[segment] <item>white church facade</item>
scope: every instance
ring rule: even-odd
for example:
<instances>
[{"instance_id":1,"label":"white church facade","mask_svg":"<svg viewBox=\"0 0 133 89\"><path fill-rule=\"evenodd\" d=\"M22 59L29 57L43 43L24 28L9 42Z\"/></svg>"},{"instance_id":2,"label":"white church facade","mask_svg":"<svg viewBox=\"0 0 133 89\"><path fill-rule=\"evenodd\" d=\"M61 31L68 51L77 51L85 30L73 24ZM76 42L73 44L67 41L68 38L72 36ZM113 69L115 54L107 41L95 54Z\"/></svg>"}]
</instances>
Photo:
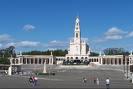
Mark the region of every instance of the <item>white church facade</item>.
<instances>
[{"instance_id":1,"label":"white church facade","mask_svg":"<svg viewBox=\"0 0 133 89\"><path fill-rule=\"evenodd\" d=\"M66 54L66 59L74 60L75 59L88 59L90 54L90 49L86 41L87 40L81 39L80 23L80 21L78 17L77 16L75 23L74 38L70 40L70 44L68 52L68 54Z\"/></svg>"}]
</instances>

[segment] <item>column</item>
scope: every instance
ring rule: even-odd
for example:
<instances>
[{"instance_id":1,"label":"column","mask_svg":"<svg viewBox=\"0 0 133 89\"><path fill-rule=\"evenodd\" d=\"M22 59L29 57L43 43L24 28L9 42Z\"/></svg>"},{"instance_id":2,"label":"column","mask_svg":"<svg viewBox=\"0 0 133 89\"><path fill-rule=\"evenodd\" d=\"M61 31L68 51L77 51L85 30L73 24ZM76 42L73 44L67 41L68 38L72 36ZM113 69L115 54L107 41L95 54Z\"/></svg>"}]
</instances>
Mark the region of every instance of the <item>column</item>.
<instances>
[{"instance_id":1,"label":"column","mask_svg":"<svg viewBox=\"0 0 133 89\"><path fill-rule=\"evenodd\" d=\"M103 64L103 58L101 56L101 64Z\"/></svg>"},{"instance_id":2,"label":"column","mask_svg":"<svg viewBox=\"0 0 133 89\"><path fill-rule=\"evenodd\" d=\"M27 63L27 58L25 58L26 60L26 65Z\"/></svg>"},{"instance_id":3,"label":"column","mask_svg":"<svg viewBox=\"0 0 133 89\"><path fill-rule=\"evenodd\" d=\"M20 58L19 57L18 63L21 64L20 62Z\"/></svg>"},{"instance_id":4,"label":"column","mask_svg":"<svg viewBox=\"0 0 133 89\"><path fill-rule=\"evenodd\" d=\"M33 64L35 64L35 58L33 58Z\"/></svg>"},{"instance_id":5,"label":"column","mask_svg":"<svg viewBox=\"0 0 133 89\"><path fill-rule=\"evenodd\" d=\"M112 58L113 61L113 65L115 65L115 58Z\"/></svg>"},{"instance_id":6,"label":"column","mask_svg":"<svg viewBox=\"0 0 133 89\"><path fill-rule=\"evenodd\" d=\"M29 58L29 64L31 64L31 58Z\"/></svg>"},{"instance_id":7,"label":"column","mask_svg":"<svg viewBox=\"0 0 133 89\"><path fill-rule=\"evenodd\" d=\"M44 63L43 73L47 73L46 68L46 59Z\"/></svg>"},{"instance_id":8,"label":"column","mask_svg":"<svg viewBox=\"0 0 133 89\"><path fill-rule=\"evenodd\" d=\"M43 64L43 58L41 58L41 64Z\"/></svg>"},{"instance_id":9,"label":"column","mask_svg":"<svg viewBox=\"0 0 133 89\"><path fill-rule=\"evenodd\" d=\"M125 65L127 65L127 57L125 57Z\"/></svg>"},{"instance_id":10,"label":"column","mask_svg":"<svg viewBox=\"0 0 133 89\"><path fill-rule=\"evenodd\" d=\"M121 65L123 65L123 58L121 58Z\"/></svg>"},{"instance_id":11,"label":"column","mask_svg":"<svg viewBox=\"0 0 133 89\"><path fill-rule=\"evenodd\" d=\"M37 64L39 64L39 58L37 58Z\"/></svg>"},{"instance_id":12,"label":"column","mask_svg":"<svg viewBox=\"0 0 133 89\"><path fill-rule=\"evenodd\" d=\"M25 64L23 62L24 58L22 56L22 64Z\"/></svg>"},{"instance_id":13,"label":"column","mask_svg":"<svg viewBox=\"0 0 133 89\"><path fill-rule=\"evenodd\" d=\"M133 82L133 72L132 74L132 84Z\"/></svg>"},{"instance_id":14,"label":"column","mask_svg":"<svg viewBox=\"0 0 133 89\"><path fill-rule=\"evenodd\" d=\"M117 65L119 65L119 58L117 58Z\"/></svg>"},{"instance_id":15,"label":"column","mask_svg":"<svg viewBox=\"0 0 133 89\"><path fill-rule=\"evenodd\" d=\"M131 60L129 56L129 66L131 64Z\"/></svg>"},{"instance_id":16,"label":"column","mask_svg":"<svg viewBox=\"0 0 133 89\"><path fill-rule=\"evenodd\" d=\"M111 65L111 58L109 58L109 65Z\"/></svg>"},{"instance_id":17,"label":"column","mask_svg":"<svg viewBox=\"0 0 133 89\"><path fill-rule=\"evenodd\" d=\"M107 66L107 58L105 58L105 63Z\"/></svg>"},{"instance_id":18,"label":"column","mask_svg":"<svg viewBox=\"0 0 133 89\"><path fill-rule=\"evenodd\" d=\"M53 55L51 58L51 65L53 65Z\"/></svg>"},{"instance_id":19,"label":"column","mask_svg":"<svg viewBox=\"0 0 133 89\"><path fill-rule=\"evenodd\" d=\"M51 59L52 58L48 58L49 62L48 64L50 65Z\"/></svg>"}]
</instances>

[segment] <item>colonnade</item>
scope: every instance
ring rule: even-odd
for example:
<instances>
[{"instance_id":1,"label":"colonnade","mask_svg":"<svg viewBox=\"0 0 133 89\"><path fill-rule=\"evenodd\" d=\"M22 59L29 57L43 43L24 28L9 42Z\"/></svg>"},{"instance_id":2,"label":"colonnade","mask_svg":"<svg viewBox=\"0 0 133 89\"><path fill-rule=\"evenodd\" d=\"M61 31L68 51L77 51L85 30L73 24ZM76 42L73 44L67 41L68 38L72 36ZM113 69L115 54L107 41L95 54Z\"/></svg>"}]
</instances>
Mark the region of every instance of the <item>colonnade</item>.
<instances>
[{"instance_id":1,"label":"colonnade","mask_svg":"<svg viewBox=\"0 0 133 89\"><path fill-rule=\"evenodd\" d=\"M12 58L11 60L11 64L14 65L29 64L44 64L45 61L46 63L47 64L53 64L54 62L55 61L60 61L65 60L65 57L54 57L50 55L51 56L42 56L36 55L38 56L23 56L15 58ZM89 58L85 59L80 59L83 60L87 60L91 62L98 62L99 64L106 65L121 65L125 64L129 61L130 64L133 64L133 60L131 62L131 58L132 60L133 58L133 56L128 57L124 58L123 55L113 55L109 56L111 55L107 55L105 56L92 56L92 57L90 56ZM75 60L73 59L68 59L71 60ZM70 56L69 58L71 58ZM54 60L55 58L56 60Z\"/></svg>"},{"instance_id":2,"label":"colonnade","mask_svg":"<svg viewBox=\"0 0 133 89\"><path fill-rule=\"evenodd\" d=\"M45 61L46 63L47 64L53 64L54 60L53 56L43 57L38 57L40 56L36 57L31 57L21 56L23 57L13 58L11 60L11 64L14 65L27 64L44 64Z\"/></svg>"}]
</instances>

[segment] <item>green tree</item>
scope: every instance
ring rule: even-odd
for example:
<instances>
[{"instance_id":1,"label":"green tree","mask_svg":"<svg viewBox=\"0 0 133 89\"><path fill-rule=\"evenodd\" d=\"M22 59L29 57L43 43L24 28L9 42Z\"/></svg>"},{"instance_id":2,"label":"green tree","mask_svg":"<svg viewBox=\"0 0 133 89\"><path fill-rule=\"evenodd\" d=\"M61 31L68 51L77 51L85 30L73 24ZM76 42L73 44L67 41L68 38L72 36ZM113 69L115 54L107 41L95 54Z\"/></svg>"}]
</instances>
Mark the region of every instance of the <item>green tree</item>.
<instances>
[{"instance_id":1,"label":"green tree","mask_svg":"<svg viewBox=\"0 0 133 89\"><path fill-rule=\"evenodd\" d=\"M9 57L16 57L15 48L14 46L10 46L7 48L1 49L0 52L0 64L10 64L10 63Z\"/></svg>"},{"instance_id":2,"label":"green tree","mask_svg":"<svg viewBox=\"0 0 133 89\"><path fill-rule=\"evenodd\" d=\"M51 50L47 50L45 51L34 51L24 52L21 54L26 55L51 55ZM66 50L56 49L58 50L53 50L52 52L54 56L65 56L67 54L67 50Z\"/></svg>"},{"instance_id":3,"label":"green tree","mask_svg":"<svg viewBox=\"0 0 133 89\"><path fill-rule=\"evenodd\" d=\"M94 52L90 52L90 56L99 56L99 53Z\"/></svg>"},{"instance_id":4,"label":"green tree","mask_svg":"<svg viewBox=\"0 0 133 89\"><path fill-rule=\"evenodd\" d=\"M127 54L128 56L129 52L124 50L124 48L107 48L103 50L104 54L107 55L122 55Z\"/></svg>"}]
</instances>

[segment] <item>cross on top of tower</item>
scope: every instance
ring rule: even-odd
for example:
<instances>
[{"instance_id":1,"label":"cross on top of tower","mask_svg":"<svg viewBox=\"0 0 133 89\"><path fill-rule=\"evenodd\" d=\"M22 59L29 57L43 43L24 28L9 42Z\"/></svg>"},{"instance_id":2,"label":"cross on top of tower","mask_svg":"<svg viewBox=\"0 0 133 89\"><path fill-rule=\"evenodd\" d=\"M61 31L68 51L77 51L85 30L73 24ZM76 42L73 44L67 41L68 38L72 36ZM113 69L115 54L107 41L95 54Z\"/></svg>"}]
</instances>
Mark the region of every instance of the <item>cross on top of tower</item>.
<instances>
[{"instance_id":1,"label":"cross on top of tower","mask_svg":"<svg viewBox=\"0 0 133 89\"><path fill-rule=\"evenodd\" d=\"M77 23L79 23L79 17L77 15L76 22Z\"/></svg>"}]
</instances>

